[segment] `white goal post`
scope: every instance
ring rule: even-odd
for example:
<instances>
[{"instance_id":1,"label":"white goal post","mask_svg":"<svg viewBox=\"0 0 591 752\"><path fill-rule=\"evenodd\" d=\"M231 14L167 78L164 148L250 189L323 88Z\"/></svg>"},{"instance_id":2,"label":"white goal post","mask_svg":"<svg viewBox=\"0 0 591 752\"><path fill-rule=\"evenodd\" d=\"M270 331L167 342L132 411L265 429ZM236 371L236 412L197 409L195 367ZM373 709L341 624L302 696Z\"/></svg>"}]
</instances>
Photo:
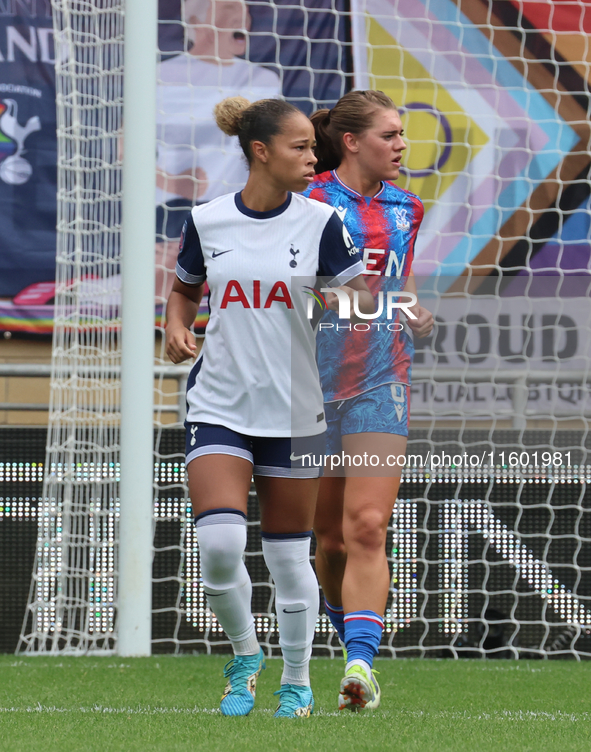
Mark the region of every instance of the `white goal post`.
<instances>
[{"instance_id":1,"label":"white goal post","mask_svg":"<svg viewBox=\"0 0 591 752\"><path fill-rule=\"evenodd\" d=\"M122 656L151 655L151 643L153 512L153 492L152 483L153 451L154 329L155 259L153 251L155 228L154 214L156 157L154 146L156 134L155 120L144 115L156 110L156 63L158 8L157 0L125 0L122 229L121 425L121 458L118 603L118 654Z\"/></svg>"}]
</instances>

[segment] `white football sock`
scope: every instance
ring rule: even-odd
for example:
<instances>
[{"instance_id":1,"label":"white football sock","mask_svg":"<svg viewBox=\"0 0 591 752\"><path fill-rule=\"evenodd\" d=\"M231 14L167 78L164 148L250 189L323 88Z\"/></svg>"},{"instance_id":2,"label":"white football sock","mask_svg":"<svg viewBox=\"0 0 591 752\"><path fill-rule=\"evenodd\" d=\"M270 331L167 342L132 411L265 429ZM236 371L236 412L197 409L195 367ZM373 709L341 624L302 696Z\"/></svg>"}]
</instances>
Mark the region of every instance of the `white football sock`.
<instances>
[{"instance_id":1,"label":"white football sock","mask_svg":"<svg viewBox=\"0 0 591 752\"><path fill-rule=\"evenodd\" d=\"M263 532L262 548L265 561L276 586L276 606L279 631L279 642L284 660L284 667L281 684L310 686L309 671L309 664L319 607L319 592L318 583L310 562L310 536L293 538L289 536L268 538Z\"/></svg>"},{"instance_id":2,"label":"white football sock","mask_svg":"<svg viewBox=\"0 0 591 752\"><path fill-rule=\"evenodd\" d=\"M196 523L196 534L199 545L202 581L209 606L231 642L235 655L253 655L259 651L251 608L252 586L250 578L242 558L246 547L247 530L245 518L239 513L226 511L199 517Z\"/></svg>"}]
</instances>

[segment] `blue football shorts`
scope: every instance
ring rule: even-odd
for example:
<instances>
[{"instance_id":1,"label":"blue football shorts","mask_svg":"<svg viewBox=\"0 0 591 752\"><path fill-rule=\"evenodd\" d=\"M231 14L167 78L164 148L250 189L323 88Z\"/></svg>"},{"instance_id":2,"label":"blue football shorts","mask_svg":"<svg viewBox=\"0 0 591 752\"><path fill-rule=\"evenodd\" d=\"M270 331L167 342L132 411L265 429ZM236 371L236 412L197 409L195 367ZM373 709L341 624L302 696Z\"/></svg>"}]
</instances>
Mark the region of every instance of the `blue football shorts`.
<instances>
[{"instance_id":1,"label":"blue football shorts","mask_svg":"<svg viewBox=\"0 0 591 752\"><path fill-rule=\"evenodd\" d=\"M199 422L186 422L186 465L198 457L215 454L222 454L244 458L253 464L253 475L292 478L317 478L322 475L326 446L326 432L312 436L291 438L279 438L257 437L241 434L223 426Z\"/></svg>"},{"instance_id":2,"label":"blue football shorts","mask_svg":"<svg viewBox=\"0 0 591 752\"><path fill-rule=\"evenodd\" d=\"M388 433L408 437L410 386L396 383L382 385L349 399L325 403L325 413L327 424L327 454L340 454L342 450L342 435L369 433Z\"/></svg>"}]
</instances>

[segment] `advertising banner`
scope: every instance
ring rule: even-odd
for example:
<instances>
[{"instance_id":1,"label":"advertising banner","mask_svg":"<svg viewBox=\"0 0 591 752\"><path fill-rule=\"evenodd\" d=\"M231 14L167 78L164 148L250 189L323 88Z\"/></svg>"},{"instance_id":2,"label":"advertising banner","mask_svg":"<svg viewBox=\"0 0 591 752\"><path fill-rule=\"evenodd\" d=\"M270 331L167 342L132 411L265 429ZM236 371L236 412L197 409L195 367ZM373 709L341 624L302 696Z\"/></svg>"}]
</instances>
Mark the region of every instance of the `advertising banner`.
<instances>
[{"instance_id":1,"label":"advertising banner","mask_svg":"<svg viewBox=\"0 0 591 752\"><path fill-rule=\"evenodd\" d=\"M44 305L53 297L53 281L55 276L57 159L53 31L50 4L46 2L5 4L0 15L0 330L51 333L53 313L51 306ZM36 285L36 291L32 296L30 288Z\"/></svg>"}]
</instances>

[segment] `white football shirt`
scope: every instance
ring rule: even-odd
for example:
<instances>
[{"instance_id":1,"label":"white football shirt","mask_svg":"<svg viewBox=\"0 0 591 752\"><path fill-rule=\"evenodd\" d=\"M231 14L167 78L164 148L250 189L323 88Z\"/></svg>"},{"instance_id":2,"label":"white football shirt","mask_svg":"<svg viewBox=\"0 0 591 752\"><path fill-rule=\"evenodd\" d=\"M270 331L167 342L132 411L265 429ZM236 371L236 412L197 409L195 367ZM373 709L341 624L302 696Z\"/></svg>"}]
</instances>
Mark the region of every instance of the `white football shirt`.
<instances>
[{"instance_id":1,"label":"white football shirt","mask_svg":"<svg viewBox=\"0 0 591 752\"><path fill-rule=\"evenodd\" d=\"M176 272L181 281L193 285L208 281L211 311L202 352L191 372L187 388L188 421L222 425L243 434L255 436L282 437L315 435L325 430L322 394L316 365L314 332L308 319L306 287L314 287L317 275L328 278L332 285L342 285L363 272L361 257L333 207L291 193L283 205L269 212L256 212L245 207L238 193L223 196L192 210L183 230Z\"/></svg>"}]
</instances>

